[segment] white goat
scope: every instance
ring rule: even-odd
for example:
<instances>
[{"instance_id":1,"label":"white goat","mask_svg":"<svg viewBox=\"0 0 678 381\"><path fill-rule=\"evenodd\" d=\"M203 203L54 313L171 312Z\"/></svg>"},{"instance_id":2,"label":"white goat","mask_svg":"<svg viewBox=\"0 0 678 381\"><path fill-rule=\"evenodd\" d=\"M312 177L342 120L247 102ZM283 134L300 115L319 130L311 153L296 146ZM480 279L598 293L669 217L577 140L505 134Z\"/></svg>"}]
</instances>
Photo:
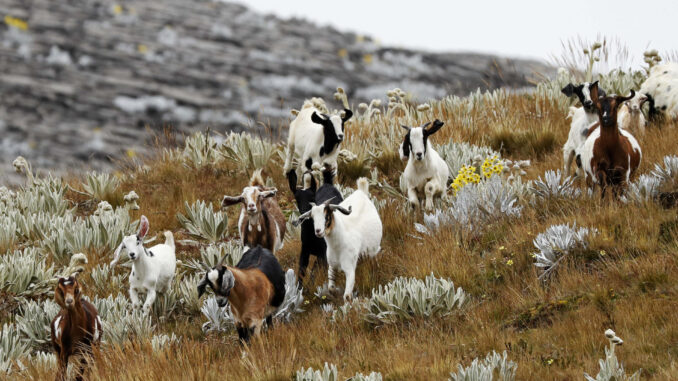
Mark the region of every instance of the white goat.
<instances>
[{"instance_id":1,"label":"white goat","mask_svg":"<svg viewBox=\"0 0 678 381\"><path fill-rule=\"evenodd\" d=\"M382 237L382 223L376 208L369 197L369 186L366 178L360 178L357 182L357 190L338 205L331 205L329 200L320 205L313 205L310 211L303 214L294 224L298 224L309 217L313 219L315 233L317 237L324 237L327 246L328 276L328 285L331 291L335 286L334 272L335 268L339 268L345 273L346 283L343 297L346 301L351 300L355 281L355 271L358 259L362 254L373 258L380 250L380 245Z\"/></svg>"},{"instance_id":2,"label":"white goat","mask_svg":"<svg viewBox=\"0 0 678 381\"><path fill-rule=\"evenodd\" d=\"M288 150L283 172L287 174L292 168L292 160L295 155L300 158L299 167L301 173L314 168L320 168L323 164L328 164L335 170L337 166L338 146L344 139L344 125L353 115L352 110L344 109L344 116L322 114L313 104L312 100L307 100L295 119L290 124L288 142Z\"/></svg>"},{"instance_id":3,"label":"white goat","mask_svg":"<svg viewBox=\"0 0 678 381\"><path fill-rule=\"evenodd\" d=\"M401 190L406 193L409 201L414 209L418 208L420 204L419 198L425 195L425 207L427 211L433 210L433 197L444 196L449 174L449 169L447 164L433 148L427 138L438 131L445 123L436 119L430 128L426 128L432 123L427 123L420 127L413 127L401 126L408 131L399 149L402 160L413 155L414 157L409 159L405 169L400 179Z\"/></svg>"},{"instance_id":4,"label":"white goat","mask_svg":"<svg viewBox=\"0 0 678 381\"><path fill-rule=\"evenodd\" d=\"M645 127L646 121L642 111L643 104L648 100L647 96L639 92L638 91L633 98L623 103L619 108L617 117L619 128L623 129L627 131L643 135L645 132Z\"/></svg>"},{"instance_id":5,"label":"white goat","mask_svg":"<svg viewBox=\"0 0 678 381\"><path fill-rule=\"evenodd\" d=\"M598 86L598 81L591 83L586 82L576 86L570 83L560 91L569 97L577 96L583 107L569 107L568 117L572 118L568 139L563 147L564 172L568 177L571 173L571 167L576 155L585 142L588 130L594 123L598 122L598 115L596 110L593 106L593 101L591 98L591 89ZM577 167L577 177L583 174L581 169ZM605 92L600 89L598 89L599 94L605 96Z\"/></svg>"},{"instance_id":6,"label":"white goat","mask_svg":"<svg viewBox=\"0 0 678 381\"><path fill-rule=\"evenodd\" d=\"M156 245L147 250L143 245L143 240L149 230L149 222L147 218L141 215L139 232L135 235L126 236L116 250L114 256L114 260L110 263L111 269L117 264L123 247L127 250L129 257L132 261L132 268L129 279L130 287L130 297L134 308L139 308L141 304L138 295L139 291L146 293L146 298L143 308L144 312L148 313L156 298L156 292L164 292L168 290L175 274L176 264L175 247L173 235L169 230L165 232L165 243Z\"/></svg>"},{"instance_id":7,"label":"white goat","mask_svg":"<svg viewBox=\"0 0 678 381\"><path fill-rule=\"evenodd\" d=\"M664 114L670 118L678 118L678 63L666 63L661 65L657 65L652 68L648 77L641 86L639 92L649 96L649 100L650 108L648 118L652 120L659 115Z\"/></svg>"}]
</instances>

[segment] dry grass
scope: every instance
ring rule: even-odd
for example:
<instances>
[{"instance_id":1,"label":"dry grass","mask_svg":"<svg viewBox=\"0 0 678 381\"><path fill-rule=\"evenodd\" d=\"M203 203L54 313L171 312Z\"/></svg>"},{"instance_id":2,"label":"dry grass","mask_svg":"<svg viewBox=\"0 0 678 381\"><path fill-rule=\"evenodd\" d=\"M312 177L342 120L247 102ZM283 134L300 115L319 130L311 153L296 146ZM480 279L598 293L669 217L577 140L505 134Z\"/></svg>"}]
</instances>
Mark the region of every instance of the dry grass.
<instances>
[{"instance_id":1,"label":"dry grass","mask_svg":"<svg viewBox=\"0 0 678 381\"><path fill-rule=\"evenodd\" d=\"M495 222L475 241L459 240L455 231L442 229L437 235L423 240L412 235L414 222L421 216L402 215L395 207L386 208L381 216L384 223L383 252L374 260L360 262L355 283L359 296L367 296L373 288L398 276L424 277L430 273L453 280L473 297L461 315L375 328L368 325L355 313L334 323L320 310L323 302L308 291L306 311L289 324L278 325L244 348L237 344L235 333L204 336L200 330L203 316L177 316L158 326L158 333L174 333L183 337L180 343L154 353L148 343L131 343L123 348L104 347L96 356L90 376L93 380L240 379L289 380L300 367L321 367L325 361L335 363L343 375L380 370L388 380L419 380L444 379L459 364L466 364L492 350L507 350L510 359L518 363L518 380L582 380L583 372L598 373L598 359L604 356L604 329L613 328L626 342L616 353L629 373L641 368L643 379L669 380L678 378L678 297L678 221L675 210L665 210L656 205L626 205L616 202L585 199L577 201L544 202L533 208L527 206L519 219ZM450 139L501 148L509 158L533 160L526 177L531 179L562 166L560 147L565 140L569 126L561 110L549 109L537 117L534 100L526 95L511 95L502 104L503 110L475 109L465 116L434 112L429 118L441 118L447 125L431 139L438 144ZM175 218L185 201L205 200L217 204L224 194L238 194L249 177L226 160L215 167L195 171L151 157L144 161L151 169L122 184L122 192L134 190L139 194L141 210L151 220L151 235L170 228L180 240L186 237ZM579 226L595 227L599 232L587 251L576 254L547 284L539 283L531 255L535 236L551 225L576 221ZM666 155L677 153L678 122L652 129L638 140L645 150L640 172L646 173ZM370 164L351 164L352 171L339 178L344 184L355 188L354 177L373 166L379 169L380 176L395 186L402 166L394 146ZM296 208L278 162L272 162L265 171L279 187L279 203L286 212ZM360 122L347 127L348 142L376 138L384 124ZM294 240L277 254L284 268L296 268L300 244ZM30 369L18 378L43 379L53 377L45 369ZM229 214L229 237L236 237L237 208L230 208ZM195 249L179 246L178 259L197 256ZM325 281L326 274L318 274L313 284L306 285L310 291ZM109 259L91 257L89 269ZM379 198L387 197L382 191L374 190Z\"/></svg>"}]
</instances>

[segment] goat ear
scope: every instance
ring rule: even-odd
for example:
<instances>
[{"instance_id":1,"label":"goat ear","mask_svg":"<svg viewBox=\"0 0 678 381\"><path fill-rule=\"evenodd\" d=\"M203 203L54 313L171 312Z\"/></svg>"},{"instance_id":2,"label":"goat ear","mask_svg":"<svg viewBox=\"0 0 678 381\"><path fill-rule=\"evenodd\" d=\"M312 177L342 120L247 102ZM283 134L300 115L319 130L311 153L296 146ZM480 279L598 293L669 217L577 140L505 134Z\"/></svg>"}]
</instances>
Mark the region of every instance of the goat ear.
<instances>
[{"instance_id":1,"label":"goat ear","mask_svg":"<svg viewBox=\"0 0 678 381\"><path fill-rule=\"evenodd\" d=\"M199 298L205 293L207 284L207 275L206 275L201 282L197 285L198 295Z\"/></svg>"},{"instance_id":2,"label":"goat ear","mask_svg":"<svg viewBox=\"0 0 678 381\"><path fill-rule=\"evenodd\" d=\"M222 201L222 208L226 207L242 202L243 198L242 195L240 196L235 197L229 196L224 196L224 197Z\"/></svg>"},{"instance_id":3,"label":"goat ear","mask_svg":"<svg viewBox=\"0 0 678 381\"><path fill-rule=\"evenodd\" d=\"M277 192L277 190L278 189L274 188L273 189L260 192L259 195L260 198L267 198L275 196Z\"/></svg>"},{"instance_id":4,"label":"goat ear","mask_svg":"<svg viewBox=\"0 0 678 381\"><path fill-rule=\"evenodd\" d=\"M406 160L409 158L410 152L410 135L409 130L408 132L404 138L404 139L399 148L399 152L401 157L401 160Z\"/></svg>"},{"instance_id":5,"label":"goat ear","mask_svg":"<svg viewBox=\"0 0 678 381\"><path fill-rule=\"evenodd\" d=\"M149 222L146 216L142 215L140 219L140 226L137 235L140 239L143 239L147 234L149 230Z\"/></svg>"},{"instance_id":6,"label":"goat ear","mask_svg":"<svg viewBox=\"0 0 678 381\"><path fill-rule=\"evenodd\" d=\"M439 130L444 124L445 123L441 121L437 119L436 119L430 128L424 130L425 134L425 135L429 136L433 134Z\"/></svg>"},{"instance_id":7,"label":"goat ear","mask_svg":"<svg viewBox=\"0 0 678 381\"><path fill-rule=\"evenodd\" d=\"M353 116L353 112L349 109L345 109L344 112L344 117L342 118L342 122L346 122L347 121Z\"/></svg>"},{"instance_id":8,"label":"goat ear","mask_svg":"<svg viewBox=\"0 0 678 381\"><path fill-rule=\"evenodd\" d=\"M325 120L319 116L316 112L313 112L312 116L311 117L312 122L314 123L323 125Z\"/></svg>"},{"instance_id":9,"label":"goat ear","mask_svg":"<svg viewBox=\"0 0 678 381\"><path fill-rule=\"evenodd\" d=\"M293 194L296 192L297 188L297 177L296 170L292 169L287 174L288 183L290 190Z\"/></svg>"},{"instance_id":10,"label":"goat ear","mask_svg":"<svg viewBox=\"0 0 678 381\"><path fill-rule=\"evenodd\" d=\"M596 81L590 87L589 86L591 99L596 109L600 109L600 101L602 97L599 93L598 81Z\"/></svg>"},{"instance_id":11,"label":"goat ear","mask_svg":"<svg viewBox=\"0 0 678 381\"><path fill-rule=\"evenodd\" d=\"M574 95L574 85L571 83L568 84L568 85L561 89L561 92L568 97L570 97Z\"/></svg>"}]
</instances>

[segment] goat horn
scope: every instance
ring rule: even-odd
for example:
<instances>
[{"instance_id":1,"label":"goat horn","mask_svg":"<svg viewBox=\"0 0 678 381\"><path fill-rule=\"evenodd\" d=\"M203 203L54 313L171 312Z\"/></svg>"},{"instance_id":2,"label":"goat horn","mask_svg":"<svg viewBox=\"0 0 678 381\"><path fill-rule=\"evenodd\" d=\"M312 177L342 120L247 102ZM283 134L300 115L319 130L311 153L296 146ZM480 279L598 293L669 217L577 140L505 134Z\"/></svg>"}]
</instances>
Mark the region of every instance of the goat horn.
<instances>
[{"instance_id":1,"label":"goat horn","mask_svg":"<svg viewBox=\"0 0 678 381\"><path fill-rule=\"evenodd\" d=\"M310 217L310 215L311 211L308 211L303 214L299 216L299 218L293 221L292 222L293 226L297 227L298 226L304 221Z\"/></svg>"},{"instance_id":2,"label":"goat horn","mask_svg":"<svg viewBox=\"0 0 678 381\"><path fill-rule=\"evenodd\" d=\"M347 210L339 205L330 205L330 210L334 211L336 210L341 212L342 214L347 215L351 214L352 210L352 206L349 206Z\"/></svg>"},{"instance_id":3,"label":"goat horn","mask_svg":"<svg viewBox=\"0 0 678 381\"><path fill-rule=\"evenodd\" d=\"M410 131L411 127L409 127L405 125L400 124L402 125L400 126L408 131Z\"/></svg>"}]
</instances>

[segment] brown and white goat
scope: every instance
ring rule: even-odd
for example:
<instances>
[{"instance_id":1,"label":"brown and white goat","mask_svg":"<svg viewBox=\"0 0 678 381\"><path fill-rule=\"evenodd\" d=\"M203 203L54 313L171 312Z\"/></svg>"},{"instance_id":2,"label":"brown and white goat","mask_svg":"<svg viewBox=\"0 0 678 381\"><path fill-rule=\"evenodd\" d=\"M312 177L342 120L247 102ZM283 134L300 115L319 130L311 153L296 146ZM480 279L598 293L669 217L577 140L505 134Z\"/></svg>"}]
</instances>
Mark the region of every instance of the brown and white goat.
<instances>
[{"instance_id":1,"label":"brown and white goat","mask_svg":"<svg viewBox=\"0 0 678 381\"><path fill-rule=\"evenodd\" d=\"M619 195L620 191L627 185L631 177L639 166L642 154L637 141L629 132L618 127L617 110L625 101L634 97L635 93L632 89L629 97L617 96L611 96L599 97L596 86L591 91L592 98L599 115L599 123L589 128L589 134L579 154L582 166L587 176L587 182L599 185L602 189L601 196L604 197L607 186L611 186L615 197Z\"/></svg>"},{"instance_id":2,"label":"brown and white goat","mask_svg":"<svg viewBox=\"0 0 678 381\"><path fill-rule=\"evenodd\" d=\"M235 267L225 266L222 259L215 267L206 273L204 278L197 286L199 297L205 292L208 285L213 289L219 306L224 307L230 302L232 312L239 337L244 342L248 342L250 336L259 334L265 320L269 326L272 326L272 315L284 301L285 293L285 275L276 257L267 249L258 246L247 251Z\"/></svg>"},{"instance_id":3,"label":"brown and white goat","mask_svg":"<svg viewBox=\"0 0 678 381\"><path fill-rule=\"evenodd\" d=\"M286 230L286 220L277 202L273 197L277 194L277 189L266 187L259 169L253 173L249 186L245 187L241 195L236 197L224 196L222 203L222 208L239 203L243 204L238 222L238 228L244 251L259 245L270 250L274 253L283 246L283 240Z\"/></svg>"},{"instance_id":4,"label":"brown and white goat","mask_svg":"<svg viewBox=\"0 0 678 381\"><path fill-rule=\"evenodd\" d=\"M69 357L74 356L79 356L80 368L75 380L82 380L86 362L86 356L91 355L92 346L99 343L102 333L102 324L95 306L86 300L82 299L82 290L76 276L59 278L55 292L55 300L61 307L60 311L51 323L51 339L58 358L58 368L56 380L61 381L66 379Z\"/></svg>"}]
</instances>

